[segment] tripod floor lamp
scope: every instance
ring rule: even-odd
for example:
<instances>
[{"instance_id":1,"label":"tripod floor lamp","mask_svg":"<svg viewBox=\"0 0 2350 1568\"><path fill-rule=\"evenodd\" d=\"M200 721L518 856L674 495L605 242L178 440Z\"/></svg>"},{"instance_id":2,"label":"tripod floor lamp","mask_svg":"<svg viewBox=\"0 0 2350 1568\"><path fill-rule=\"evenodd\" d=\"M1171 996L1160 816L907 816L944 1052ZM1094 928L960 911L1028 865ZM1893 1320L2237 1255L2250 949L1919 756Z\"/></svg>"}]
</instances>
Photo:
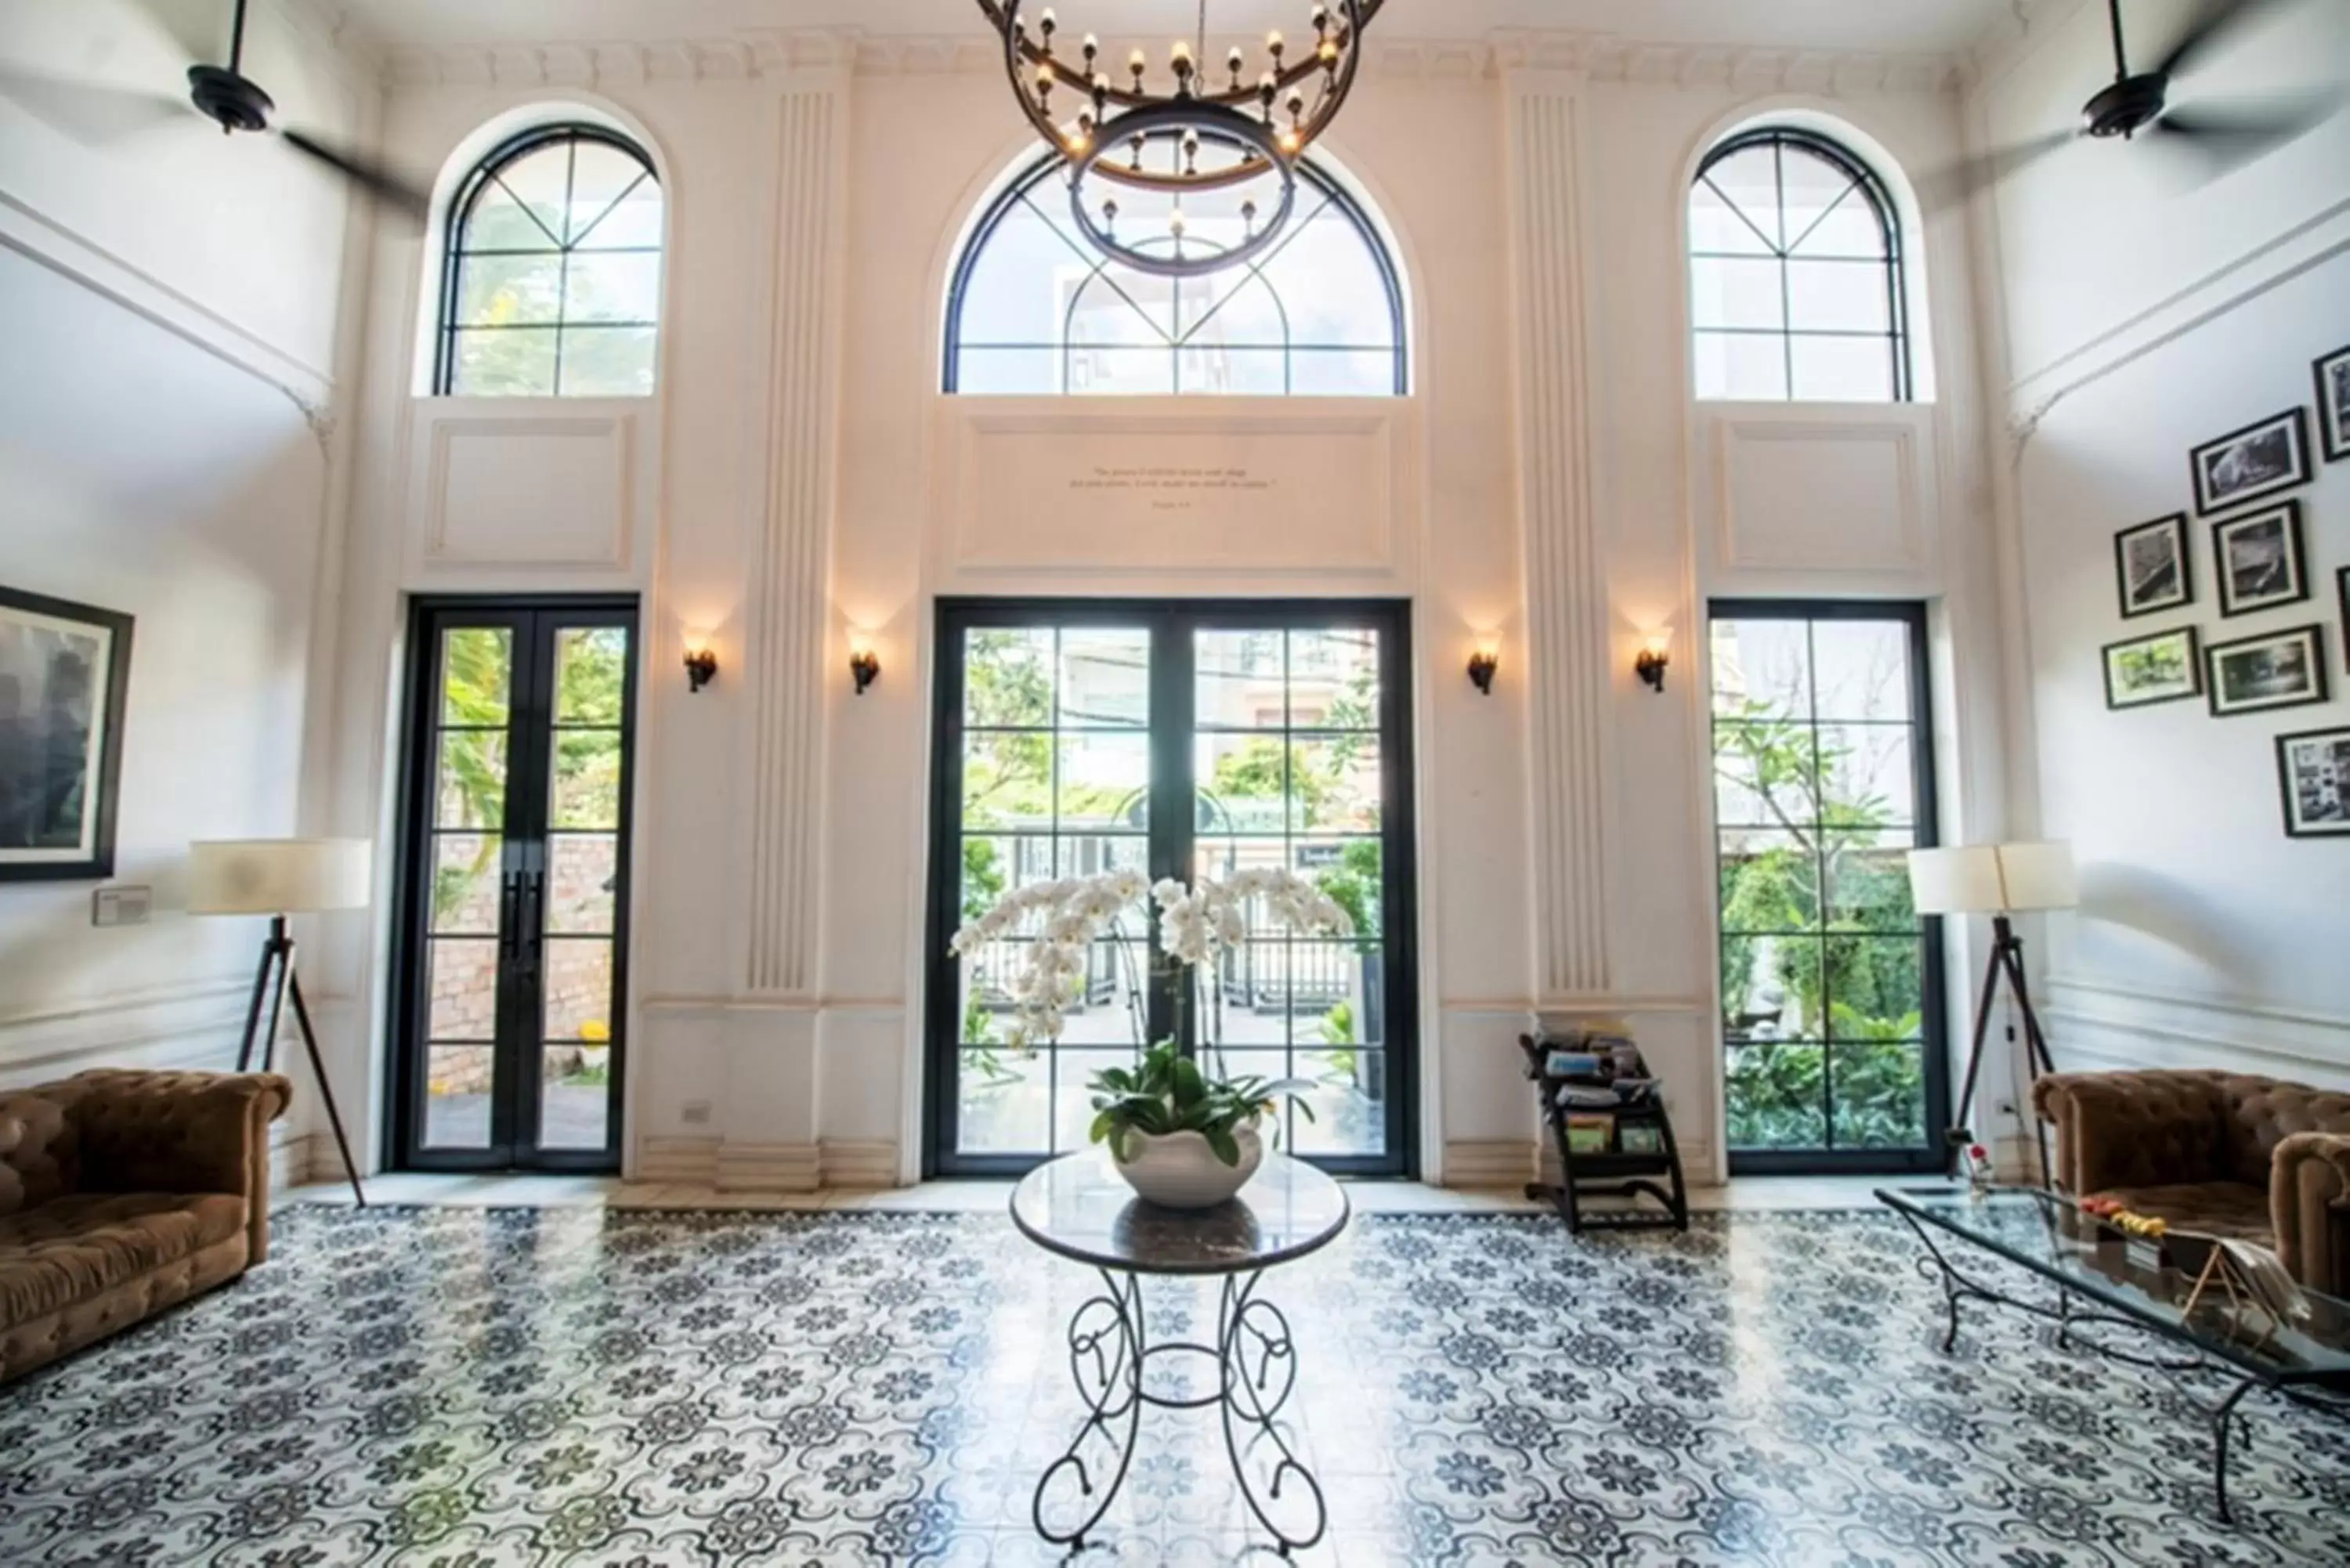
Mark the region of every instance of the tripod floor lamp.
<instances>
[{"instance_id":1,"label":"tripod floor lamp","mask_svg":"<svg viewBox=\"0 0 2350 1568\"><path fill-rule=\"evenodd\" d=\"M2069 844L2043 842L1913 850L1908 857L1915 907L1920 915L1958 916L1986 914L1991 918L1993 936L1974 1016L1971 1047L1964 1083L1948 1134L1952 1167L1974 1138L1974 1102L1991 1016L2002 982L2012 996L2023 1032L2024 1063L2028 1082L2055 1070L2029 991L2022 939L2012 929L2014 913L2070 909L2079 904L2077 875ZM2051 1172L2045 1131L2025 1100L2023 1112L2035 1127L2043 1183Z\"/></svg>"},{"instance_id":2,"label":"tripod floor lamp","mask_svg":"<svg viewBox=\"0 0 2350 1568\"><path fill-rule=\"evenodd\" d=\"M281 1019L289 1002L345 1169L360 1207L366 1199L296 971L296 947L287 918L294 914L359 909L370 902L371 845L364 839L285 839L199 842L192 845L189 910L201 915L267 915L270 919L253 986L236 1066L240 1073L250 1070L258 1043L261 1071L273 1071Z\"/></svg>"}]
</instances>

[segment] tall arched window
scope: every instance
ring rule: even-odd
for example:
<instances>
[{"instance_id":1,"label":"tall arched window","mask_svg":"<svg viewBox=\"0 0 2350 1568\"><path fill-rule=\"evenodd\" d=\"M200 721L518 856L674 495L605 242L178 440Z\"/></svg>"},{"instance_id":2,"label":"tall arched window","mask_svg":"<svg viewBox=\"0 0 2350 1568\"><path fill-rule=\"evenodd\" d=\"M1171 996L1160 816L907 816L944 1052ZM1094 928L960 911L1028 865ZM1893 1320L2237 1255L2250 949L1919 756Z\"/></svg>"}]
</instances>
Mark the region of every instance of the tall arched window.
<instances>
[{"instance_id":1,"label":"tall arched window","mask_svg":"<svg viewBox=\"0 0 2350 1568\"><path fill-rule=\"evenodd\" d=\"M1711 150L1701 165L1690 201L1690 291L1696 397L1709 400L1907 401L1914 395L1901 228L1884 181L1855 153L1824 135L1789 127L1741 131Z\"/></svg>"},{"instance_id":2,"label":"tall arched window","mask_svg":"<svg viewBox=\"0 0 2350 1568\"><path fill-rule=\"evenodd\" d=\"M457 192L448 224L434 386L440 394L468 396L642 396L653 391L660 297L664 201L649 158L634 143L599 126L566 124L535 129L500 146L468 176Z\"/></svg>"},{"instance_id":3,"label":"tall arched window","mask_svg":"<svg viewBox=\"0 0 2350 1568\"><path fill-rule=\"evenodd\" d=\"M1364 208L1326 171L1301 161L1297 204L1282 238L1254 261L1200 278L1168 279L1108 262L1082 237L1069 212L1060 158L1048 153L1018 173L981 215L954 272L946 316L942 389L962 394L1400 396L1408 391L1404 299L1398 271ZM1183 232L1193 245L1242 232L1243 190L1191 195L1183 202ZM1120 235L1167 233L1173 206L1165 194L1120 189L1116 223Z\"/></svg>"}]
</instances>

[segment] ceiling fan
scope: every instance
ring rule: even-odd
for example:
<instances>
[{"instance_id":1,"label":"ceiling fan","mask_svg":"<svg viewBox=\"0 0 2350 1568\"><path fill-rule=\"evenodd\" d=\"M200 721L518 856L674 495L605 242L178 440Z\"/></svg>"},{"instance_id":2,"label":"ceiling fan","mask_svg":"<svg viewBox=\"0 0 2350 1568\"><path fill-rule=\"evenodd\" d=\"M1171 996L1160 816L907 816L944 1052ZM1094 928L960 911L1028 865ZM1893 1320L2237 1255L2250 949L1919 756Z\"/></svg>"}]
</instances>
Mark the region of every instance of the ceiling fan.
<instances>
[{"instance_id":1,"label":"ceiling fan","mask_svg":"<svg viewBox=\"0 0 2350 1568\"><path fill-rule=\"evenodd\" d=\"M180 98L88 81L76 81L0 66L0 90L84 141L105 141L183 116L190 102L225 133L270 131L276 103L263 88L241 71L248 0L235 0L227 66L198 63L187 69L188 96ZM332 170L386 209L420 221L430 208L430 192L382 165L296 130L277 128L276 135L284 145Z\"/></svg>"},{"instance_id":2,"label":"ceiling fan","mask_svg":"<svg viewBox=\"0 0 2350 1568\"><path fill-rule=\"evenodd\" d=\"M2338 106L2338 93L2277 97L2251 105L2174 108L2170 97L2176 78L2201 56L2258 12L2274 8L2280 0L2204 0L2184 35L2151 69L2131 71L2123 27L2120 0L2106 0L2116 78L2085 103L2077 125L1948 166L1919 180L1920 199L1929 207L1946 205L1965 198L2083 138L2135 140L2144 132L2162 145L2199 154L2208 173L2213 175L2253 159L2315 126Z\"/></svg>"}]
</instances>

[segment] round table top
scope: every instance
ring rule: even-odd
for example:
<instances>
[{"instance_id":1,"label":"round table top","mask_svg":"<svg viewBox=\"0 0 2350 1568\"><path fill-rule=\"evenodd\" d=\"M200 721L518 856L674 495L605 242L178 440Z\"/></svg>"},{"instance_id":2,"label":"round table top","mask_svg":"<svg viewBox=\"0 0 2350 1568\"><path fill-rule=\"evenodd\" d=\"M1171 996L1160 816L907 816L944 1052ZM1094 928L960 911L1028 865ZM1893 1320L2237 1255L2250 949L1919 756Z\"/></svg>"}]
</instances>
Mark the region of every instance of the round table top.
<instances>
[{"instance_id":1,"label":"round table top","mask_svg":"<svg viewBox=\"0 0 2350 1568\"><path fill-rule=\"evenodd\" d=\"M1116 1171L1105 1148L1095 1148L1058 1158L1029 1172L1017 1185L1011 1199L1012 1219L1028 1238L1050 1251L1096 1267L1136 1273L1213 1275L1252 1272L1305 1256L1335 1239L1347 1223L1351 1206L1342 1187L1315 1168L1278 1153L1266 1153L1258 1171L1230 1202L1204 1210L1173 1210L1142 1200Z\"/></svg>"}]
</instances>

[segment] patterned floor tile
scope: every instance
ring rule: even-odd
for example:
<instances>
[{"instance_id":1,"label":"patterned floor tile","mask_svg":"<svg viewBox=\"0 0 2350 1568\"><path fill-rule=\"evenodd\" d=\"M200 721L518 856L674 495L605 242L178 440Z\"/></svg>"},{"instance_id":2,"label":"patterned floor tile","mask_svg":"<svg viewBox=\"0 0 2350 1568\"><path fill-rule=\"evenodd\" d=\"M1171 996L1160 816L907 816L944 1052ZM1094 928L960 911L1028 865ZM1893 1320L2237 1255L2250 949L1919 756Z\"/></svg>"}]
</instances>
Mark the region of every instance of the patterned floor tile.
<instances>
[{"instance_id":1,"label":"patterned floor tile","mask_svg":"<svg viewBox=\"0 0 2350 1568\"><path fill-rule=\"evenodd\" d=\"M7 1564L660 1568L709 1564L1166 1565L1279 1562L1240 1496L1213 1414L1149 1412L1123 1492L1082 1553L1050 1547L1030 1525L1033 1488L1079 1423L1062 1326L1096 1282L1024 1246L1000 1216L861 1210L801 1214L303 1207L280 1212L271 1262L234 1285L0 1393L0 1562ZM1298 1332L1302 1372L1284 1427L1321 1476L1331 1528L1299 1565L1791 1564L2165 1565L2350 1563L2350 1425L2255 1398L2232 1479L2238 1524L2214 1517L2207 1414L2220 1384L2131 1368L2064 1346L2021 1315L1971 1310L1955 1353L1939 1352L1940 1303L1904 1230L1868 1213L1701 1216L1688 1234L1570 1239L1552 1219L1500 1215L1364 1215L1339 1243L1268 1282ZM1146 1296L1154 1337L1208 1333L1214 1300L1194 1284L1153 1282Z\"/></svg>"}]
</instances>

